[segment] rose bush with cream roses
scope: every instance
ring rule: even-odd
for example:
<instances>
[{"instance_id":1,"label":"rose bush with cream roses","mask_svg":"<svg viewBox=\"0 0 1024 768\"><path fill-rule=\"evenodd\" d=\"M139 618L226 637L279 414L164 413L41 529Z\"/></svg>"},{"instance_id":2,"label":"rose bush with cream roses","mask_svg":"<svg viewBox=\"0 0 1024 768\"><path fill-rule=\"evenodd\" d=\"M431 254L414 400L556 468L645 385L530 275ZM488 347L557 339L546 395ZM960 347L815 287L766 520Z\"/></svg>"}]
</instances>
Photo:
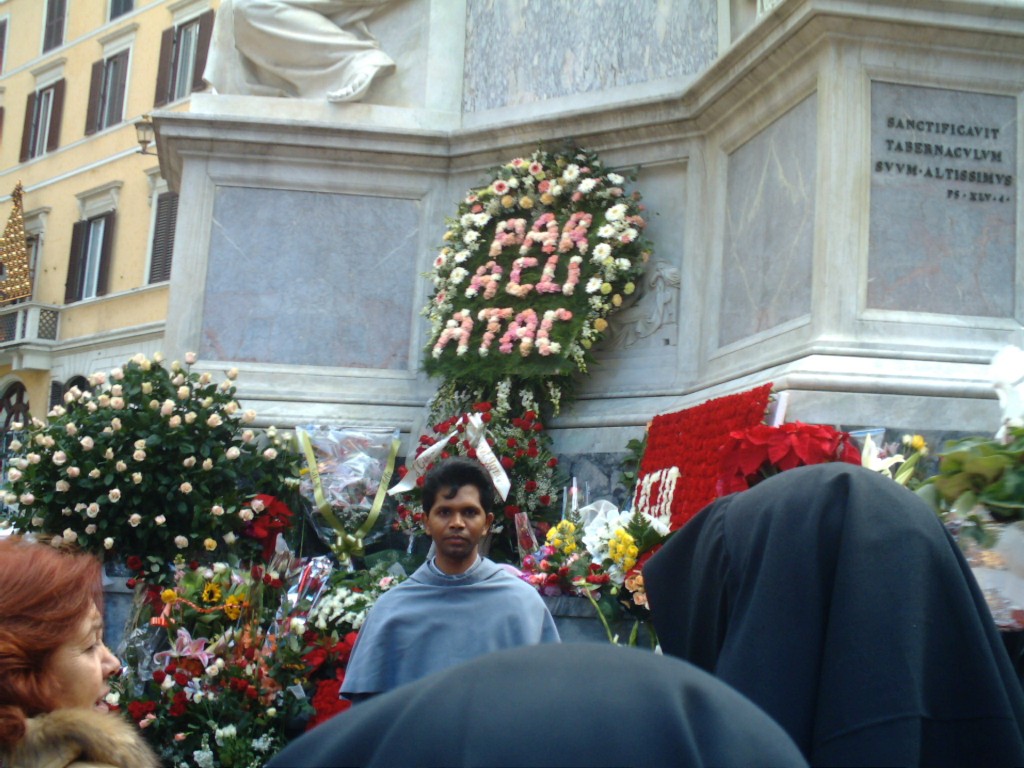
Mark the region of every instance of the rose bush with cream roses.
<instances>
[{"instance_id":1,"label":"rose bush with cream roses","mask_svg":"<svg viewBox=\"0 0 1024 768\"><path fill-rule=\"evenodd\" d=\"M188 559L232 554L245 561L263 554L268 538L287 527L276 503L291 504L297 483L297 457L272 428L259 434L250 427L256 414L237 403L234 369L217 382L211 374L193 372L191 352L183 365L137 355L121 367L89 377L91 390L70 389L45 421L33 418L11 445L4 497L15 527L59 543L73 543L106 558L126 558L137 577L157 581L167 574L167 564L179 555ZM276 519L268 525L263 518L269 513Z\"/></svg>"}]
</instances>

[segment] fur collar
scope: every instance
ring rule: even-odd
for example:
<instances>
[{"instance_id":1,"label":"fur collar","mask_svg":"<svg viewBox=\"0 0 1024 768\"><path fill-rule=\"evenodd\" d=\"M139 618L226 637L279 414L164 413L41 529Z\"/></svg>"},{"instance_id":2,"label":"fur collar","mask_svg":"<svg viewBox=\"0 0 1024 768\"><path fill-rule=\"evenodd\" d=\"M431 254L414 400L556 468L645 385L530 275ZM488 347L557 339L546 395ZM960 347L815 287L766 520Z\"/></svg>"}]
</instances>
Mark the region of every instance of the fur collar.
<instances>
[{"instance_id":1,"label":"fur collar","mask_svg":"<svg viewBox=\"0 0 1024 768\"><path fill-rule=\"evenodd\" d=\"M24 738L6 758L10 768L66 768L70 766L112 766L116 768L159 768L159 763L137 729L119 716L82 708L67 708L26 720L27 730Z\"/></svg>"}]
</instances>

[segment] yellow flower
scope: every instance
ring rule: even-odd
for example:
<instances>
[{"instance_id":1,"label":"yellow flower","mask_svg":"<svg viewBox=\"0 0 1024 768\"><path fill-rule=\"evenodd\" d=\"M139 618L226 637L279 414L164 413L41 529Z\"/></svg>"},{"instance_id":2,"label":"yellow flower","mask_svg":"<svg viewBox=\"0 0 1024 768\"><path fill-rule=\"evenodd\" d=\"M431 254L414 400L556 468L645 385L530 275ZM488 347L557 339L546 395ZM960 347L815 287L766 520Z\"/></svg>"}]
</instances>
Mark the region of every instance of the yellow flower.
<instances>
[{"instance_id":1,"label":"yellow flower","mask_svg":"<svg viewBox=\"0 0 1024 768\"><path fill-rule=\"evenodd\" d=\"M911 447L916 451L923 452L927 450L927 444L923 436L919 434L914 434L911 440Z\"/></svg>"},{"instance_id":2,"label":"yellow flower","mask_svg":"<svg viewBox=\"0 0 1024 768\"><path fill-rule=\"evenodd\" d=\"M635 290L636 286L633 282L629 282L624 286L623 290L624 294L628 295L632 294Z\"/></svg>"},{"instance_id":3,"label":"yellow flower","mask_svg":"<svg viewBox=\"0 0 1024 768\"><path fill-rule=\"evenodd\" d=\"M204 539L204 546L207 551L213 551L217 548L218 544L215 540L211 538Z\"/></svg>"},{"instance_id":4,"label":"yellow flower","mask_svg":"<svg viewBox=\"0 0 1024 768\"><path fill-rule=\"evenodd\" d=\"M202 595L202 602L211 604L219 602L222 596L222 591L220 586L209 581L204 588Z\"/></svg>"},{"instance_id":5,"label":"yellow flower","mask_svg":"<svg viewBox=\"0 0 1024 768\"><path fill-rule=\"evenodd\" d=\"M514 197L510 195L506 195L501 198L501 205L506 208L510 208L514 206L516 201Z\"/></svg>"},{"instance_id":6,"label":"yellow flower","mask_svg":"<svg viewBox=\"0 0 1024 768\"><path fill-rule=\"evenodd\" d=\"M166 589L161 592L161 598L164 603L168 605L173 605L177 601L178 597L176 592L172 589Z\"/></svg>"},{"instance_id":7,"label":"yellow flower","mask_svg":"<svg viewBox=\"0 0 1024 768\"><path fill-rule=\"evenodd\" d=\"M600 291L603 295L607 295L611 293L613 289L612 285L608 282L604 282L600 287Z\"/></svg>"},{"instance_id":8,"label":"yellow flower","mask_svg":"<svg viewBox=\"0 0 1024 768\"><path fill-rule=\"evenodd\" d=\"M243 602L242 598L237 595L231 595L225 600L224 612L230 619L237 620L240 615Z\"/></svg>"},{"instance_id":9,"label":"yellow flower","mask_svg":"<svg viewBox=\"0 0 1024 768\"><path fill-rule=\"evenodd\" d=\"M555 198L549 193L545 192L540 196L540 200L542 204L550 206L554 202Z\"/></svg>"},{"instance_id":10,"label":"yellow flower","mask_svg":"<svg viewBox=\"0 0 1024 768\"><path fill-rule=\"evenodd\" d=\"M612 297L612 302L613 306L618 307L622 305L623 300L621 294L614 294Z\"/></svg>"},{"instance_id":11,"label":"yellow flower","mask_svg":"<svg viewBox=\"0 0 1024 768\"><path fill-rule=\"evenodd\" d=\"M534 204L532 198L526 196L520 197L519 204L521 208L528 209L532 208Z\"/></svg>"},{"instance_id":12,"label":"yellow flower","mask_svg":"<svg viewBox=\"0 0 1024 768\"><path fill-rule=\"evenodd\" d=\"M599 332L603 332L607 329L608 325L607 321L603 318L597 318L594 322L594 329Z\"/></svg>"}]
</instances>

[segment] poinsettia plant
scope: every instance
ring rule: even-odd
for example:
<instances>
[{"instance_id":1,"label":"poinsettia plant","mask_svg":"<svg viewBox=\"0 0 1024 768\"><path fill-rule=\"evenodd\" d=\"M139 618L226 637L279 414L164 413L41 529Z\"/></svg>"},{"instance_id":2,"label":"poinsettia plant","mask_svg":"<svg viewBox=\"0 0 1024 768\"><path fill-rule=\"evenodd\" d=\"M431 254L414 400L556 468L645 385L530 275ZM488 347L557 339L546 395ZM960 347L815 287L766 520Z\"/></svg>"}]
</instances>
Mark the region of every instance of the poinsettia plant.
<instances>
[{"instance_id":1,"label":"poinsettia plant","mask_svg":"<svg viewBox=\"0 0 1024 768\"><path fill-rule=\"evenodd\" d=\"M273 428L260 433L249 426L257 419L253 410L243 410L236 398L236 370L229 370L220 381L191 369L196 356L189 352L183 365L176 361L166 367L159 353L151 359L139 354L120 367L90 376L90 390L71 389L43 422L35 417L11 446L5 499L16 527L60 542L72 542L105 558L132 558L138 577L166 578L168 564L179 554L187 560L215 557L228 553L243 561L271 552L276 535L287 528L297 495L298 456Z\"/></svg>"},{"instance_id":2,"label":"poinsettia plant","mask_svg":"<svg viewBox=\"0 0 1024 768\"><path fill-rule=\"evenodd\" d=\"M826 425L792 422L774 426L759 424L743 430L732 431L720 449L721 471L718 486L719 495L745 490L769 476L799 466L839 461L861 465L861 451L849 434Z\"/></svg>"}]
</instances>

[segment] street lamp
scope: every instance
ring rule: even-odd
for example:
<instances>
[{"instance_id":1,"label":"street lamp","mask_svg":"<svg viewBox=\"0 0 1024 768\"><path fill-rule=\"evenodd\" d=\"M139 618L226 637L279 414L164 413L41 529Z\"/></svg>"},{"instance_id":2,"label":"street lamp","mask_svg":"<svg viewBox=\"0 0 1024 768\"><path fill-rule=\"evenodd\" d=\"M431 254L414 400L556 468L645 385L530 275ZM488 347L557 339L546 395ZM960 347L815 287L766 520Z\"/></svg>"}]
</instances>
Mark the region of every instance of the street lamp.
<instances>
[{"instance_id":1,"label":"street lamp","mask_svg":"<svg viewBox=\"0 0 1024 768\"><path fill-rule=\"evenodd\" d=\"M148 151L150 146L155 142L155 130L152 122L148 114L143 114L135 124L137 135L137 139L140 146L140 154L147 155L157 155L157 153Z\"/></svg>"}]
</instances>

